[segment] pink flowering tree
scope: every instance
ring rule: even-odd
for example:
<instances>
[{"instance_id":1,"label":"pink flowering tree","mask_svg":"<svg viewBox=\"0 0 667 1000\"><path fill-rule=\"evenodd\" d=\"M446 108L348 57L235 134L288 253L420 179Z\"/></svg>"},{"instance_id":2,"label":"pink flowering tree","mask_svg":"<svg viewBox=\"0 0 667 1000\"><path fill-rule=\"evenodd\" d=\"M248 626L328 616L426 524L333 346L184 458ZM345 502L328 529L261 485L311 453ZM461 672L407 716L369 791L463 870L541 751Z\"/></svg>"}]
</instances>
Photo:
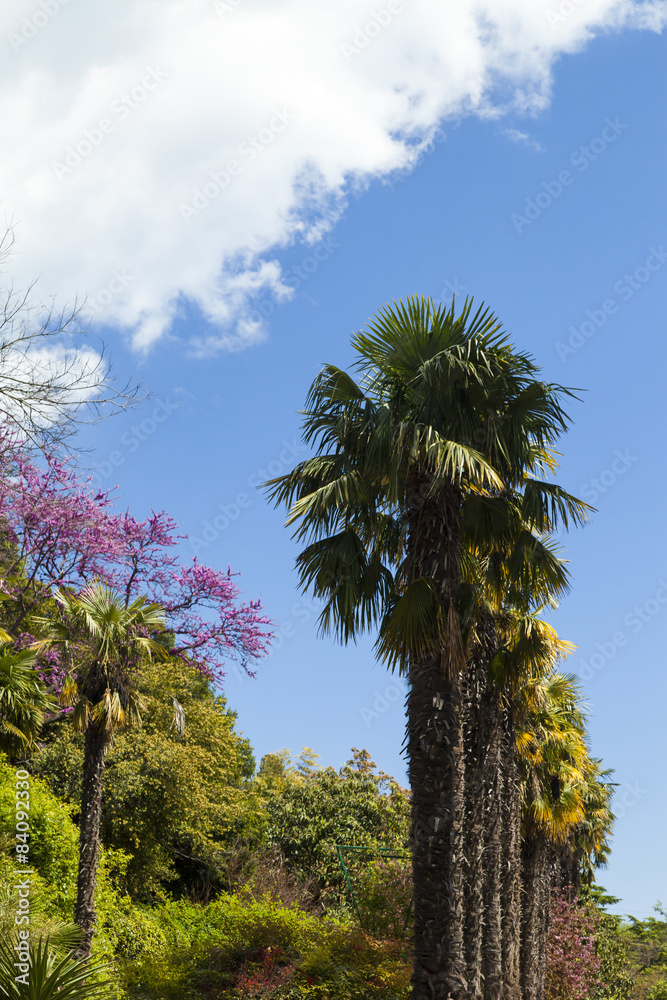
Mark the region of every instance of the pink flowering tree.
<instances>
[{"instance_id":1,"label":"pink flowering tree","mask_svg":"<svg viewBox=\"0 0 667 1000\"><path fill-rule=\"evenodd\" d=\"M242 602L230 567L225 571L216 570L200 563L196 557L185 565L178 557L177 544L186 537L178 534L178 526L166 512L152 513L145 521L138 521L128 513L116 519L122 543L122 556L115 558L108 571L109 582L124 595L127 602L144 592L164 607L175 644L174 652L185 655L203 671L220 679L226 660L236 659L248 673L252 674L251 664L265 653L270 639L269 620L263 615L260 600Z\"/></svg>"},{"instance_id":2,"label":"pink flowering tree","mask_svg":"<svg viewBox=\"0 0 667 1000\"><path fill-rule=\"evenodd\" d=\"M547 954L545 984L545 1000L588 1000L601 985L600 980L601 961L596 952L596 935L599 928L595 913L583 908L576 902L569 902L564 896L555 896L552 901L547 942Z\"/></svg>"},{"instance_id":3,"label":"pink flowering tree","mask_svg":"<svg viewBox=\"0 0 667 1000\"><path fill-rule=\"evenodd\" d=\"M0 441L0 524L3 536L3 578L0 584L5 595L6 617L11 630L17 631L34 608L43 601L46 589L55 586L80 587L88 578L103 574L108 563L122 557L122 538L117 528L108 493L100 493L74 469L71 460L56 453L46 455L40 465L16 442L6 438Z\"/></svg>"},{"instance_id":4,"label":"pink flowering tree","mask_svg":"<svg viewBox=\"0 0 667 1000\"><path fill-rule=\"evenodd\" d=\"M251 675L254 661L266 653L271 636L271 625L258 600L243 601L230 568L222 572L202 564L195 558L187 562L180 559L178 526L166 512L153 513L144 521L114 511L111 493L97 490L90 479L79 474L70 458L54 451L38 462L16 442L6 438L0 442L0 529L3 535L3 568L1 581L6 626L23 647L33 640L24 625L54 586L77 591L96 578L119 590L127 604L141 594L164 607L174 642L174 652L190 659L203 673L220 681L224 677L226 664L232 659ZM61 678L57 653L50 652L41 667L49 686L57 687Z\"/></svg>"}]
</instances>

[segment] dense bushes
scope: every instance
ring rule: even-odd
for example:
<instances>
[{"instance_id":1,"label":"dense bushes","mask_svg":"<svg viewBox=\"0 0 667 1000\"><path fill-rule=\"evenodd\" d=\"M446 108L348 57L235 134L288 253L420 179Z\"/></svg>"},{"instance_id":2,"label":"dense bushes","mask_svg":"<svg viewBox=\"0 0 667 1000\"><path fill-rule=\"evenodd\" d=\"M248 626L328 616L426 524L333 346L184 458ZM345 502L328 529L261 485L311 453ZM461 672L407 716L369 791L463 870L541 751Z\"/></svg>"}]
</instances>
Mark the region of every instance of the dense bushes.
<instances>
[{"instance_id":1,"label":"dense bushes","mask_svg":"<svg viewBox=\"0 0 667 1000\"><path fill-rule=\"evenodd\" d=\"M629 971L628 955L619 919L602 912L589 901L571 902L562 896L556 896L552 899L547 945L545 1000L624 1000L629 996L634 983Z\"/></svg>"},{"instance_id":2,"label":"dense bushes","mask_svg":"<svg viewBox=\"0 0 667 1000\"><path fill-rule=\"evenodd\" d=\"M398 942L375 939L354 928L266 900L253 901L235 896L224 896L204 907L181 900L148 910L135 909L116 924L114 932L121 979L130 995L153 1000L224 996L319 997L406 998L410 969L406 948Z\"/></svg>"}]
</instances>

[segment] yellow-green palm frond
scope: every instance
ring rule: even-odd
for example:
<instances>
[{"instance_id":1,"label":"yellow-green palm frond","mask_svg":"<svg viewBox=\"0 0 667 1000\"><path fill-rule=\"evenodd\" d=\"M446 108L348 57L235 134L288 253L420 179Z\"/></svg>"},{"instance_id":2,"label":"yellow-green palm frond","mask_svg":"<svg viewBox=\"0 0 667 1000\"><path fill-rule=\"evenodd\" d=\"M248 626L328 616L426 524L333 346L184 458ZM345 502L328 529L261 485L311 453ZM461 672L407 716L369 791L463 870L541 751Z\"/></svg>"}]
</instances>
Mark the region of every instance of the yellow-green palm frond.
<instances>
[{"instance_id":1,"label":"yellow-green palm frond","mask_svg":"<svg viewBox=\"0 0 667 1000\"><path fill-rule=\"evenodd\" d=\"M74 705L73 722L76 729L85 730L90 723L109 732L133 719L140 719L140 698L132 694L132 664L137 658L166 657L169 651L159 639L166 628L165 611L161 606L141 596L129 603L101 581L92 581L78 596L62 589L55 596L60 609L60 619L41 619L39 625L45 637L35 647L41 649L51 645L67 652L71 667L61 693L61 704Z\"/></svg>"},{"instance_id":2,"label":"yellow-green palm frond","mask_svg":"<svg viewBox=\"0 0 667 1000\"><path fill-rule=\"evenodd\" d=\"M66 676L59 697L59 702L62 707L72 707L78 699L79 695L78 685L74 677L71 673Z\"/></svg>"},{"instance_id":3,"label":"yellow-green palm frond","mask_svg":"<svg viewBox=\"0 0 667 1000\"><path fill-rule=\"evenodd\" d=\"M76 703L72 715L72 725L75 732L85 732L91 717L91 707L88 699L84 697L80 697Z\"/></svg>"}]
</instances>

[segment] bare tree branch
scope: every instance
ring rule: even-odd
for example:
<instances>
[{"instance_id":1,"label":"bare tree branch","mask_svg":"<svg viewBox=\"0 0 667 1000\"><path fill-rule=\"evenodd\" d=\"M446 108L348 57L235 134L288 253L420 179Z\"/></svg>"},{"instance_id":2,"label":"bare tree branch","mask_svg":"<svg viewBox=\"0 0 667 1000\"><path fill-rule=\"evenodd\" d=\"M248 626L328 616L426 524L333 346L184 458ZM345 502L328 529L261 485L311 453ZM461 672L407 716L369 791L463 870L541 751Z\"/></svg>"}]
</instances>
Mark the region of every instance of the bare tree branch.
<instances>
[{"instance_id":1,"label":"bare tree branch","mask_svg":"<svg viewBox=\"0 0 667 1000\"><path fill-rule=\"evenodd\" d=\"M141 382L133 380L123 383L113 371L103 342L82 345L82 339L91 337L85 314L85 301L75 300L74 305L59 310L54 303L46 306L35 298L35 283L20 292L11 283L0 284L0 424L12 424L24 438L40 448L50 447L68 437L80 426L124 410L147 397ZM5 232L0 235L0 265L11 256L15 241L12 223L5 223Z\"/></svg>"}]
</instances>

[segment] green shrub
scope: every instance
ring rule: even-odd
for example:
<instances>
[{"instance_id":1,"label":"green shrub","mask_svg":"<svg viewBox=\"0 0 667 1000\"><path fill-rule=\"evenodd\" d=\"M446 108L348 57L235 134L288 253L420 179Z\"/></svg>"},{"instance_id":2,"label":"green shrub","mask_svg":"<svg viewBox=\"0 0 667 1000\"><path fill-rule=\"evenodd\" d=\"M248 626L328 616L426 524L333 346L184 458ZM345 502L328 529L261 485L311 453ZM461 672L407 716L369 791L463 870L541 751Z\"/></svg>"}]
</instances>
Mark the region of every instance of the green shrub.
<instances>
[{"instance_id":1,"label":"green shrub","mask_svg":"<svg viewBox=\"0 0 667 1000\"><path fill-rule=\"evenodd\" d=\"M284 907L269 899L251 901L227 895L203 907L181 900L158 907L140 909L132 905L114 916L110 935L114 937L120 980L129 997L145 1000L193 1000L200 997L298 997L376 1000L408 997L410 968L402 942L377 940L355 928L316 917L292 907Z\"/></svg>"},{"instance_id":2,"label":"green shrub","mask_svg":"<svg viewBox=\"0 0 667 1000\"><path fill-rule=\"evenodd\" d=\"M354 866L348 865L362 926L376 936L384 938L397 939L401 938L407 930L410 924L412 893L412 879L410 859L374 857L364 861L363 854Z\"/></svg>"}]
</instances>

